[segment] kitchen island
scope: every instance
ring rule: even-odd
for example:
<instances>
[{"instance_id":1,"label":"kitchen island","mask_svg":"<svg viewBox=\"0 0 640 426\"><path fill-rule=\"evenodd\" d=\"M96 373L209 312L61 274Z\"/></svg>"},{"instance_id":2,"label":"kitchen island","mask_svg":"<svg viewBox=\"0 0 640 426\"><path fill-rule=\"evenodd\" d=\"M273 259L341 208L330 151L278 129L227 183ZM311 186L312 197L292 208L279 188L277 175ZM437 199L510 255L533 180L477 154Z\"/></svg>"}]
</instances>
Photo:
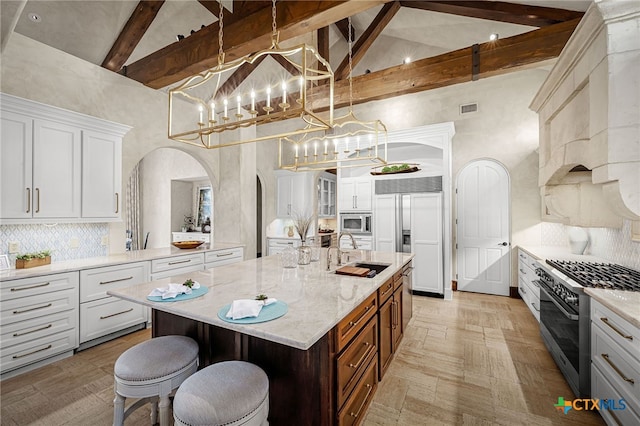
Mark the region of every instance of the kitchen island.
<instances>
[{"instance_id":1,"label":"kitchen island","mask_svg":"<svg viewBox=\"0 0 640 426\"><path fill-rule=\"evenodd\" d=\"M264 369L270 380L270 422L274 425L302 424L306 425L353 424L360 420L361 409L368 404L377 384L378 370L377 354L379 289L395 279L402 286L402 270L413 258L413 254L377 252L355 250L349 252L353 260L390 265L372 279L339 275L325 268L327 251L323 250L320 261L290 269L281 268L278 256L270 256L110 291L110 295L151 307L153 311L152 322L154 337L171 334L189 335L200 343L200 368L222 360L239 359L254 363ZM288 313L272 321L254 324L229 323L218 318L218 312L226 305L237 299L251 299L260 293L287 303ZM210 290L199 298L174 302L151 302L146 297L154 288L165 286L170 282L180 283L190 278ZM341 370L343 356L354 360L346 367L359 373L345 378ZM373 341L358 342L360 330L372 337ZM357 386L367 378L373 378L373 382ZM398 305L396 317L402 318ZM360 346L349 345L357 341Z\"/></svg>"}]
</instances>

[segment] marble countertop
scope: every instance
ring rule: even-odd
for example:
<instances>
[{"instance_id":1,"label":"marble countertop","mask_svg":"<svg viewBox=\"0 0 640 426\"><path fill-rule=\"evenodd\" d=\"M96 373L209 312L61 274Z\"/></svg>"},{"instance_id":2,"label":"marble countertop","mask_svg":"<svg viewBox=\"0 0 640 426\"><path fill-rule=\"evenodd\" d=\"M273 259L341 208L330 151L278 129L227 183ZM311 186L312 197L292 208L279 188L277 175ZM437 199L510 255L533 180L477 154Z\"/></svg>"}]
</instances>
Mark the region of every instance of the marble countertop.
<instances>
[{"instance_id":1,"label":"marble countertop","mask_svg":"<svg viewBox=\"0 0 640 426\"><path fill-rule=\"evenodd\" d=\"M0 272L0 281L32 277L56 273L70 272L97 267L108 266L142 261L146 261L174 256L204 252L231 249L245 246L238 243L216 242L212 244L203 244L197 248L193 249L179 249L172 246L168 247L142 250L129 251L121 253L98 257L56 262L43 266L25 269L12 269Z\"/></svg>"},{"instance_id":2,"label":"marble countertop","mask_svg":"<svg viewBox=\"0 0 640 426\"><path fill-rule=\"evenodd\" d=\"M592 288L585 288L585 293L625 319L636 327L640 328L640 292L635 292L616 290Z\"/></svg>"},{"instance_id":3,"label":"marble countertop","mask_svg":"<svg viewBox=\"0 0 640 426\"><path fill-rule=\"evenodd\" d=\"M327 250L322 250L320 261L290 269L283 268L277 255L250 260L203 271L175 276L170 278L109 291L108 294L159 310L304 350L308 349L404 265L413 258L413 254L405 253L376 252L364 250L350 250L351 257L371 262L390 263L389 267L373 278L350 277L326 271ZM265 294L288 304L288 312L282 317L268 322L253 324L235 324L218 319L218 311L226 305L237 299L252 299L259 294ZM189 278L209 288L208 293L196 299L174 302L151 302L146 297L154 288L165 286L171 282L180 283Z\"/></svg>"},{"instance_id":4,"label":"marble countertop","mask_svg":"<svg viewBox=\"0 0 640 426\"><path fill-rule=\"evenodd\" d=\"M567 260L593 262L600 262L611 263L605 259L590 255L579 255L571 253L569 247L561 246L532 246L524 245L519 247L537 259L543 262L547 259Z\"/></svg>"}]
</instances>

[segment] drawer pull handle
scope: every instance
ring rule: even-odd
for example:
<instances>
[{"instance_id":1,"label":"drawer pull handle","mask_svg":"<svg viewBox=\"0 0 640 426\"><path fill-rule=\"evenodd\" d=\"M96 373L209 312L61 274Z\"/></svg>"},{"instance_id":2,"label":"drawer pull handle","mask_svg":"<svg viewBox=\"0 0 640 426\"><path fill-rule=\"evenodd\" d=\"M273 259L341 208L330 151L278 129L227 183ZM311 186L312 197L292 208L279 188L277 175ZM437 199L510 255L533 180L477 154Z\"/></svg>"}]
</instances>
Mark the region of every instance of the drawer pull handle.
<instances>
[{"instance_id":1,"label":"drawer pull handle","mask_svg":"<svg viewBox=\"0 0 640 426\"><path fill-rule=\"evenodd\" d=\"M116 192L115 195L115 213L118 214L119 212L119 193Z\"/></svg>"},{"instance_id":2,"label":"drawer pull handle","mask_svg":"<svg viewBox=\"0 0 640 426\"><path fill-rule=\"evenodd\" d=\"M367 347L368 347L358 361L354 364L355 363L350 363L349 366L351 368L358 369L362 363L368 356L372 351L375 351L375 346L368 342L364 342L363 344Z\"/></svg>"},{"instance_id":3,"label":"drawer pull handle","mask_svg":"<svg viewBox=\"0 0 640 426\"><path fill-rule=\"evenodd\" d=\"M519 270L522 274L526 275L526 271L521 268L519 268Z\"/></svg>"},{"instance_id":4,"label":"drawer pull handle","mask_svg":"<svg viewBox=\"0 0 640 426\"><path fill-rule=\"evenodd\" d=\"M222 257L229 256L233 254L233 252L227 252L229 253L216 254L217 257Z\"/></svg>"},{"instance_id":5,"label":"drawer pull handle","mask_svg":"<svg viewBox=\"0 0 640 426\"><path fill-rule=\"evenodd\" d=\"M31 190L30 188L26 188L27 194L27 208L26 213L30 213L31 207Z\"/></svg>"},{"instance_id":6,"label":"drawer pull handle","mask_svg":"<svg viewBox=\"0 0 640 426\"><path fill-rule=\"evenodd\" d=\"M11 288L10 290L11 292L18 291L26 290L40 287L44 287L50 285L50 282L46 282L46 283L39 284L31 286L25 287L15 288Z\"/></svg>"},{"instance_id":7,"label":"drawer pull handle","mask_svg":"<svg viewBox=\"0 0 640 426\"><path fill-rule=\"evenodd\" d=\"M110 284L123 281L127 281L133 279L133 276L128 276L130 277L117 279L106 281L102 281L98 283L101 285Z\"/></svg>"},{"instance_id":8,"label":"drawer pull handle","mask_svg":"<svg viewBox=\"0 0 640 426\"><path fill-rule=\"evenodd\" d=\"M19 355L15 355L11 358L16 359L28 356L39 352L48 350L48 349L52 348L52 346L50 343L48 346L25 354Z\"/></svg>"},{"instance_id":9,"label":"drawer pull handle","mask_svg":"<svg viewBox=\"0 0 640 426\"><path fill-rule=\"evenodd\" d=\"M350 329L358 325L372 306L367 306L365 307L365 311L356 322L352 321L349 322L350 328Z\"/></svg>"},{"instance_id":10,"label":"drawer pull handle","mask_svg":"<svg viewBox=\"0 0 640 426\"><path fill-rule=\"evenodd\" d=\"M614 413L613 410L607 410L607 413L612 416L617 425L622 426L624 426L623 425Z\"/></svg>"},{"instance_id":11,"label":"drawer pull handle","mask_svg":"<svg viewBox=\"0 0 640 426\"><path fill-rule=\"evenodd\" d=\"M37 209L36 207L35 213L39 213L40 211L40 189L38 188L36 188L37 202Z\"/></svg>"},{"instance_id":12,"label":"drawer pull handle","mask_svg":"<svg viewBox=\"0 0 640 426\"><path fill-rule=\"evenodd\" d=\"M388 286L388 289L382 293L382 296L386 295L389 291L393 290L393 285L391 282Z\"/></svg>"},{"instance_id":13,"label":"drawer pull handle","mask_svg":"<svg viewBox=\"0 0 640 426\"><path fill-rule=\"evenodd\" d=\"M40 331L51 328L52 326L52 324L48 324L47 326L42 327L28 331L20 333L15 333L14 332L13 337L17 337Z\"/></svg>"},{"instance_id":14,"label":"drawer pull handle","mask_svg":"<svg viewBox=\"0 0 640 426\"><path fill-rule=\"evenodd\" d=\"M183 260L179 261L169 262L168 265L173 265L178 264L187 263L191 262L191 259L186 259L188 260Z\"/></svg>"},{"instance_id":15,"label":"drawer pull handle","mask_svg":"<svg viewBox=\"0 0 640 426\"><path fill-rule=\"evenodd\" d=\"M540 312L540 309L536 306L534 302L531 303L531 304L534 309L538 312Z\"/></svg>"},{"instance_id":16,"label":"drawer pull handle","mask_svg":"<svg viewBox=\"0 0 640 426\"><path fill-rule=\"evenodd\" d=\"M133 308L130 308L130 309L116 313L104 316L100 316L100 319L105 319L116 316L118 315L127 313L133 311Z\"/></svg>"},{"instance_id":17,"label":"drawer pull handle","mask_svg":"<svg viewBox=\"0 0 640 426\"><path fill-rule=\"evenodd\" d=\"M532 283L535 287L540 288L539 282L538 280L534 280L533 282L532 280Z\"/></svg>"},{"instance_id":18,"label":"drawer pull handle","mask_svg":"<svg viewBox=\"0 0 640 426\"><path fill-rule=\"evenodd\" d=\"M520 290L525 294L527 294L526 290L522 287L520 287Z\"/></svg>"},{"instance_id":19,"label":"drawer pull handle","mask_svg":"<svg viewBox=\"0 0 640 426\"><path fill-rule=\"evenodd\" d=\"M26 309L21 310L17 310L13 311L13 314L19 314L31 311L47 308L53 305L51 304L53 303L48 303L47 305Z\"/></svg>"},{"instance_id":20,"label":"drawer pull handle","mask_svg":"<svg viewBox=\"0 0 640 426\"><path fill-rule=\"evenodd\" d=\"M633 336L631 335L627 335L622 332L616 327L613 325L609 323L608 318L604 317L600 317L601 321L605 323L607 325L617 333L624 338L632 341L633 340Z\"/></svg>"},{"instance_id":21,"label":"drawer pull handle","mask_svg":"<svg viewBox=\"0 0 640 426\"><path fill-rule=\"evenodd\" d=\"M363 409L365 404L369 397L372 391L372 385L368 383L366 385L367 389L368 387L367 393L357 412L356 413L352 412L349 415L355 418L359 418L358 417Z\"/></svg>"},{"instance_id":22,"label":"drawer pull handle","mask_svg":"<svg viewBox=\"0 0 640 426\"><path fill-rule=\"evenodd\" d=\"M601 354L602 358L608 363L621 378L625 381L632 384L636 384L634 379L627 378L619 369L609 358L608 354Z\"/></svg>"},{"instance_id":23,"label":"drawer pull handle","mask_svg":"<svg viewBox=\"0 0 640 426\"><path fill-rule=\"evenodd\" d=\"M525 256L523 254L519 254L519 257L525 259Z\"/></svg>"}]
</instances>

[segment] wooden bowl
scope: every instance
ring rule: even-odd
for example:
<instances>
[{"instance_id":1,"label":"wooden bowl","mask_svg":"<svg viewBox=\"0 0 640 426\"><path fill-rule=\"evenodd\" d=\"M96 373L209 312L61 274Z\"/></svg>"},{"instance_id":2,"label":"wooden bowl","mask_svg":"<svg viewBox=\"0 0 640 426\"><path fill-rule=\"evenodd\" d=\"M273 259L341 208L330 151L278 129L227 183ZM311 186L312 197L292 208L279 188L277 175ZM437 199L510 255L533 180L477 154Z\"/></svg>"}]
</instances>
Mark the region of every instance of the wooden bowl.
<instances>
[{"instance_id":1,"label":"wooden bowl","mask_svg":"<svg viewBox=\"0 0 640 426\"><path fill-rule=\"evenodd\" d=\"M205 242L201 241L182 241L180 242L173 242L172 245L178 248L183 249L192 249L198 247Z\"/></svg>"}]
</instances>

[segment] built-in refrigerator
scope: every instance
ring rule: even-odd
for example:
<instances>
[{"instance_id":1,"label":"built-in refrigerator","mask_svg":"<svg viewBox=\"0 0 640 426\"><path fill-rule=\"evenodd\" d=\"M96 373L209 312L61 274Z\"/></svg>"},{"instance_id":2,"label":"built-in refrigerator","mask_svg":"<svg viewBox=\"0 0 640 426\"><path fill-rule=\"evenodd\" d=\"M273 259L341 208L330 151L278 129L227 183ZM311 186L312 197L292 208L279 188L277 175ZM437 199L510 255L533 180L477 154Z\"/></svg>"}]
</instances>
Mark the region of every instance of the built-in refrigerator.
<instances>
[{"instance_id":1,"label":"built-in refrigerator","mask_svg":"<svg viewBox=\"0 0 640 426\"><path fill-rule=\"evenodd\" d=\"M443 195L440 176L429 178L399 179L394 182L376 181L374 208L374 228L375 250L382 251L411 252L415 254L413 265L412 290L414 294L444 295L443 214Z\"/></svg>"}]
</instances>

